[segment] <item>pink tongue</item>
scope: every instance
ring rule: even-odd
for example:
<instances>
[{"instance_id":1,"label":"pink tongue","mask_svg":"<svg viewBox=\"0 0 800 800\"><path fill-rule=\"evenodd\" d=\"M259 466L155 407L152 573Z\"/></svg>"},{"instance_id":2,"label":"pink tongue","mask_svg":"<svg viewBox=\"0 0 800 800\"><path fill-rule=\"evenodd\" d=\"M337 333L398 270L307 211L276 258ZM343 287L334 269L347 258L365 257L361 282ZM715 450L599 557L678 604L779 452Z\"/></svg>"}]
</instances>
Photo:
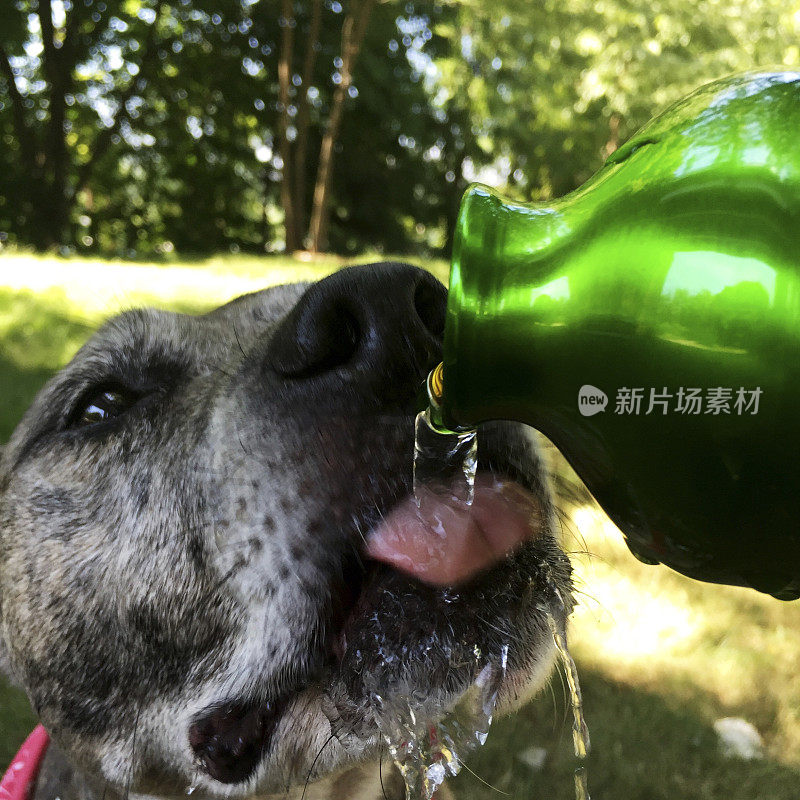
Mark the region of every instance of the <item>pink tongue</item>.
<instances>
[{"instance_id":1,"label":"pink tongue","mask_svg":"<svg viewBox=\"0 0 800 800\"><path fill-rule=\"evenodd\" d=\"M418 507L413 497L406 499L389 514L373 532L368 543L368 553L370 557L387 563L426 582L439 585L450 585L463 581L507 556L522 542L539 534L542 529L542 506L536 498L516 483L499 480L487 475L479 475L476 480L474 501L471 507L466 507L447 495L441 495L425 490Z\"/></svg>"}]
</instances>

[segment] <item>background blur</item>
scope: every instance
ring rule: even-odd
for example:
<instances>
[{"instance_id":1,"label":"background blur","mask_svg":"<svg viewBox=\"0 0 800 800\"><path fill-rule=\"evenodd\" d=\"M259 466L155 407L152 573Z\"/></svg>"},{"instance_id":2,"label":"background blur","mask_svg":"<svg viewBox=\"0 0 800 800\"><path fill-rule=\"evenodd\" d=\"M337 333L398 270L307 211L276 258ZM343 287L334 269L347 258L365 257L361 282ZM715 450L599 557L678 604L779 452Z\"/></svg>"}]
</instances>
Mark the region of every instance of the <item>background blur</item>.
<instances>
[{"instance_id":1,"label":"background blur","mask_svg":"<svg viewBox=\"0 0 800 800\"><path fill-rule=\"evenodd\" d=\"M105 315L144 303L191 312L205 310L239 294L281 281L318 278L346 263L399 254L446 279L450 236L460 195L471 179L489 183L520 199L546 199L576 188L648 117L699 84L734 71L766 66L800 67L800 0L554 0L511 0L401 3L357 0L0 0L0 443L4 442L43 381L68 360ZM580 603L571 628L572 649L581 673L594 751L588 762L592 798L712 798L796 800L800 795L800 603L784 604L742 589L705 586L635 561L604 516L578 490L564 506L563 533L576 562ZM462 798L572 798L570 717L561 680L549 692L511 719L499 721L454 788ZM0 770L35 723L24 697L0 681ZM749 759L726 753L714 724L728 717L743 718L762 738ZM563 485L575 480L552 450L552 472Z\"/></svg>"},{"instance_id":2,"label":"background blur","mask_svg":"<svg viewBox=\"0 0 800 800\"><path fill-rule=\"evenodd\" d=\"M220 252L326 251L446 252L458 201L468 181L478 178L525 200L560 195L584 182L611 152L657 110L700 84L731 72L767 65L800 66L800 4L795 0L538 0L395 2L372 0L2 0L0 18L0 242L39 249L132 258Z\"/></svg>"}]
</instances>

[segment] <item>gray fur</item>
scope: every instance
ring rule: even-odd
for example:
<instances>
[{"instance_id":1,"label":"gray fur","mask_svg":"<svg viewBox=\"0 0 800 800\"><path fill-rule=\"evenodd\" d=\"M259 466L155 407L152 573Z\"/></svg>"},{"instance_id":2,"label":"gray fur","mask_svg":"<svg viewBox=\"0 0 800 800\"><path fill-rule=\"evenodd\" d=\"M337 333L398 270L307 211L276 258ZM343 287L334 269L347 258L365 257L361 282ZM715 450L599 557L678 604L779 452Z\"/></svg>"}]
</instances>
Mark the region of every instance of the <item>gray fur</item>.
<instances>
[{"instance_id":1,"label":"gray fur","mask_svg":"<svg viewBox=\"0 0 800 800\"><path fill-rule=\"evenodd\" d=\"M282 379L264 367L272 335L307 287L291 284L246 296L209 314L197 317L149 310L127 312L104 324L68 365L44 386L0 455L0 663L26 692L54 742L35 800L90 800L106 795L183 796L190 785L203 797L298 796L310 774L309 800L377 799L377 733L361 715L366 699L358 676L379 662L375 653L358 662L331 663L330 648L338 590L346 567L372 524L410 489L413 396L426 364L399 403L396 374L379 372L336 393ZM483 465L521 477L540 497L548 525L544 535L460 593L457 623L445 625L442 595L395 574L373 579L376 615L407 676L441 697L470 678L445 658L423 660L408 643L391 639L392 598L430 625L456 653L466 640L490 652L511 637L510 669L501 704L511 708L545 680L554 659L545 612L560 613L548 591L555 584L570 607L569 565L555 542L552 504L535 447L518 426L492 425L480 436ZM217 704L241 700L276 708L271 742L251 777L236 784L213 780L196 762L187 733L194 719ZM147 394L119 423L76 430L68 427L70 415L87 391L114 378ZM342 712L347 735L332 736L332 703ZM368 651L373 630L351 623L350 639L361 636ZM492 618L491 629L475 617Z\"/></svg>"}]
</instances>

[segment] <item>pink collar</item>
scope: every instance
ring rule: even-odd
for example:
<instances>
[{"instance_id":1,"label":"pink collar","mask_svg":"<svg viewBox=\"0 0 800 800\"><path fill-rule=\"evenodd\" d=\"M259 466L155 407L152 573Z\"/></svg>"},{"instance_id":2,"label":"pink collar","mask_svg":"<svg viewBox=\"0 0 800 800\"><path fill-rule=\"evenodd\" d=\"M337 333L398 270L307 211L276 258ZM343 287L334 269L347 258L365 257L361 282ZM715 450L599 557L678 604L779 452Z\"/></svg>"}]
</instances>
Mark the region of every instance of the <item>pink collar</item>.
<instances>
[{"instance_id":1,"label":"pink collar","mask_svg":"<svg viewBox=\"0 0 800 800\"><path fill-rule=\"evenodd\" d=\"M49 742L49 737L42 725L38 725L27 738L9 766L5 774L0 781L0 800L29 800L42 762Z\"/></svg>"}]
</instances>

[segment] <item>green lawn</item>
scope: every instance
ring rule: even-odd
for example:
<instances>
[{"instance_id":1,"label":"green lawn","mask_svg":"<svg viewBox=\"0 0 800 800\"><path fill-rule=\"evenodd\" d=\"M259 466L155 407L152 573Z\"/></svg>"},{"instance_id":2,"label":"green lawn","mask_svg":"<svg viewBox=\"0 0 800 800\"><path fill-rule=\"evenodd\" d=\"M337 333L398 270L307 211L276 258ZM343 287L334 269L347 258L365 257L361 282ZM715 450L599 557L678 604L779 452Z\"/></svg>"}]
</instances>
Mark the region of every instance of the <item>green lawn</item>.
<instances>
[{"instance_id":1,"label":"green lawn","mask_svg":"<svg viewBox=\"0 0 800 800\"><path fill-rule=\"evenodd\" d=\"M704 798L794 800L800 797L800 604L784 604L746 590L700 585L662 568L641 566L626 550L618 533L595 508L584 505L570 509L564 525L565 541L574 554L580 594L570 633L572 650L580 670L593 749L587 769L593 799L647 800ZM47 260L21 256L0 258L0 442L5 441L36 390L57 367L65 362L101 319L112 311L144 303L190 311L206 309L238 294L280 281L321 277L340 265L334 260L311 263L282 258L227 258L164 266ZM485 748L471 759L470 766L481 780L466 772L454 781L459 797L480 800L509 796L523 800L573 797L570 723L562 682L555 678L552 689L515 716L496 723ZM752 762L724 758L712 727L715 719L739 715L755 725L765 741L765 758ZM0 769L5 765L35 722L22 695L0 683ZM543 765L536 769L524 761L526 756L543 755ZM440 278L446 274L446 264L431 265ZM566 469L557 459L552 469Z\"/></svg>"}]
</instances>

